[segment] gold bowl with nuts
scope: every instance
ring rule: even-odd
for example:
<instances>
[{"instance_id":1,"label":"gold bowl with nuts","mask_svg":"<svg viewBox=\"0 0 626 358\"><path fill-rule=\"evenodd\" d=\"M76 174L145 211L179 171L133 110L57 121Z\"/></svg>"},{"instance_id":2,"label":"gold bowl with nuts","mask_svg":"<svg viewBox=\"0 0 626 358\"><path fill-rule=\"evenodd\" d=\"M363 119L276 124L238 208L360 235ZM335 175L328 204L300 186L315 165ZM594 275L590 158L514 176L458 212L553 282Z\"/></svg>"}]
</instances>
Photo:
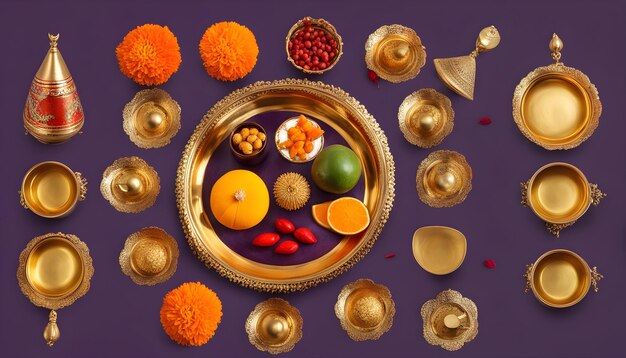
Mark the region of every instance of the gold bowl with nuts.
<instances>
[{"instance_id":1,"label":"gold bowl with nuts","mask_svg":"<svg viewBox=\"0 0 626 358\"><path fill-rule=\"evenodd\" d=\"M237 126L232 132L230 138L230 145L231 151L239 163L247 165L253 165L258 164L264 160L267 155L267 134L264 128L259 124L252 122L244 122Z\"/></svg>"}]
</instances>

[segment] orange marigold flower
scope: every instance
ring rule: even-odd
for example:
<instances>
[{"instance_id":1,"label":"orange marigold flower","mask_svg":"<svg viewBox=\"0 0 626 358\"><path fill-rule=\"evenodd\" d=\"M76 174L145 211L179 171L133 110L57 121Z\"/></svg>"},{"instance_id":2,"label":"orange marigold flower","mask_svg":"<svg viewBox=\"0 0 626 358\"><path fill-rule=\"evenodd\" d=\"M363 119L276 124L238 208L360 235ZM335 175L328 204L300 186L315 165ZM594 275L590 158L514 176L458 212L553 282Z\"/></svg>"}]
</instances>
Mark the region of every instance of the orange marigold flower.
<instances>
[{"instance_id":1,"label":"orange marigold flower","mask_svg":"<svg viewBox=\"0 0 626 358\"><path fill-rule=\"evenodd\" d=\"M116 53L120 69L123 74L132 79L137 83L141 85L158 85L167 81L178 69L182 61L180 50L177 39L167 26L163 26L152 24L145 24L134 29L127 34L116 49Z\"/></svg>"},{"instance_id":2,"label":"orange marigold flower","mask_svg":"<svg viewBox=\"0 0 626 358\"><path fill-rule=\"evenodd\" d=\"M199 346L208 342L214 335L222 316L222 305L220 300L215 293L200 282L183 283L182 285L166 294L163 300L163 304L160 311L160 320L163 327L168 336L179 344L186 346Z\"/></svg>"},{"instance_id":3,"label":"orange marigold flower","mask_svg":"<svg viewBox=\"0 0 626 358\"><path fill-rule=\"evenodd\" d=\"M250 72L254 67L257 61L259 49L253 32L246 27L235 22L221 22L213 25L206 30L199 44L199 51L205 68L209 75L219 80L226 81L233 81L242 78Z\"/></svg>"}]
</instances>

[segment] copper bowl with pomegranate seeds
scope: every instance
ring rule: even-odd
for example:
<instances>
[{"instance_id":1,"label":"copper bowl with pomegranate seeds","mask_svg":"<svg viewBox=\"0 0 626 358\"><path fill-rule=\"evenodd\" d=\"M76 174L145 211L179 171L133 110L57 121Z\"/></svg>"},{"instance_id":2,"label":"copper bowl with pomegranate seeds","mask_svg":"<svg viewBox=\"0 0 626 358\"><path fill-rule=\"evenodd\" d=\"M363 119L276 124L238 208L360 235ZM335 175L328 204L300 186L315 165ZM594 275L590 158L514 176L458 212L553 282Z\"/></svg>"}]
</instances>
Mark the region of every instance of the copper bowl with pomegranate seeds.
<instances>
[{"instance_id":1,"label":"copper bowl with pomegranate seeds","mask_svg":"<svg viewBox=\"0 0 626 358\"><path fill-rule=\"evenodd\" d=\"M306 73L315 74L321 74L332 69L339 60L342 54L343 46L342 38L337 32L333 25L323 19L314 19L310 17L305 17L292 26L287 35L286 40L286 50L288 61L292 63L295 67Z\"/></svg>"}]
</instances>

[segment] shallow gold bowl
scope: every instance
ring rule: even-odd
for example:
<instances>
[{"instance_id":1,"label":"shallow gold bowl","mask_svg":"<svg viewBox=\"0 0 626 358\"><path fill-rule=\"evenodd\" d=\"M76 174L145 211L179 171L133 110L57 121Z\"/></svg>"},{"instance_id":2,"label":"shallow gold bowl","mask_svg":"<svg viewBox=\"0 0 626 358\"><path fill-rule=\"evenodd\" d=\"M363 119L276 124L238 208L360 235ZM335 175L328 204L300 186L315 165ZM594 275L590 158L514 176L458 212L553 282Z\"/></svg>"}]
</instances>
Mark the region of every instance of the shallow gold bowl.
<instances>
[{"instance_id":1,"label":"shallow gold bowl","mask_svg":"<svg viewBox=\"0 0 626 358\"><path fill-rule=\"evenodd\" d=\"M181 109L177 102L165 91L157 88L140 90L129 103L125 107L123 111L123 128L133 143L142 148L157 148L162 147L170 143L171 138L174 137L180 128Z\"/></svg>"},{"instance_id":2,"label":"shallow gold bowl","mask_svg":"<svg viewBox=\"0 0 626 358\"><path fill-rule=\"evenodd\" d=\"M74 172L63 163L51 161L46 161L37 164L28 170L22 182L20 193L20 200L23 206L39 216L50 218L56 218L65 216L72 212L78 201L85 200L87 189L87 183L80 173Z\"/></svg>"},{"instance_id":3,"label":"shallow gold bowl","mask_svg":"<svg viewBox=\"0 0 626 358\"><path fill-rule=\"evenodd\" d=\"M176 271L179 254L178 247L175 239L163 230L157 227L146 227L130 235L127 239L119 257L119 263L123 273L131 278L137 285L153 285L164 282L171 278Z\"/></svg>"},{"instance_id":4,"label":"shallow gold bowl","mask_svg":"<svg viewBox=\"0 0 626 358\"><path fill-rule=\"evenodd\" d=\"M285 353L292 350L297 342L299 342L302 337L303 320L298 309L292 306L285 300L278 298L272 298L258 304L250 314L246 322L245 327L250 343L254 345L257 349L273 354Z\"/></svg>"},{"instance_id":5,"label":"shallow gold bowl","mask_svg":"<svg viewBox=\"0 0 626 358\"><path fill-rule=\"evenodd\" d=\"M447 350L454 351L462 348L464 344L471 341L477 336L478 330L478 311L475 303L471 300L462 296L459 292L449 289L439 293L435 298L428 301L421 307L421 314L423 321L423 334L426 341L433 345L438 345Z\"/></svg>"},{"instance_id":6,"label":"shallow gold bowl","mask_svg":"<svg viewBox=\"0 0 626 358\"><path fill-rule=\"evenodd\" d=\"M287 79L270 82L258 82L242 89L237 90L216 104L204 117L187 144L179 166L176 187L177 200L181 221L189 243L195 254L210 267L237 284L263 291L288 292L306 289L331 279L344 272L365 256L375 242L387 219L393 203L394 193L394 162L388 147L386 136L376 121L359 102L339 88L321 83L302 80ZM360 159L362 164L365 187L364 202L370 213L371 223L362 234L345 237L329 252L315 260L297 265L274 265L262 264L243 257L232 250L217 236L205 211L202 192L204 176L214 152L221 142L226 140L234 127L254 116L269 111L297 112L317 119L339 133Z\"/></svg>"},{"instance_id":7,"label":"shallow gold bowl","mask_svg":"<svg viewBox=\"0 0 626 358\"><path fill-rule=\"evenodd\" d=\"M386 25L379 28L373 33L369 35L365 45L366 52L365 57L367 68L375 72L381 78L394 83L406 81L415 78L419 73L421 68L425 65L426 59L426 52L420 38L413 29L397 24L392 25Z\"/></svg>"},{"instance_id":8,"label":"shallow gold bowl","mask_svg":"<svg viewBox=\"0 0 626 358\"><path fill-rule=\"evenodd\" d=\"M312 142L313 146L313 150L307 154L305 159L301 159L297 156L294 158L290 158L289 149L285 148L280 149L279 144L289 140L288 133L289 129L296 126L299 119L299 117L292 117L284 121L277 129L275 135L275 140L276 146L282 157L293 163L305 163L313 160L320 153L324 146L324 137L323 135ZM308 117L307 119L311 122L314 127L320 127L318 123Z\"/></svg>"},{"instance_id":9,"label":"shallow gold bowl","mask_svg":"<svg viewBox=\"0 0 626 358\"><path fill-rule=\"evenodd\" d=\"M140 212L152 206L155 202L160 190L160 180L157 172L142 159L134 156L132 157L125 157L118 159L104 171L100 189L103 196L115 209L121 212L132 213Z\"/></svg>"},{"instance_id":10,"label":"shallow gold bowl","mask_svg":"<svg viewBox=\"0 0 626 358\"><path fill-rule=\"evenodd\" d=\"M389 330L392 326L395 313L395 305L390 292L387 287L375 283L371 280L367 279L360 279L345 286L341 291L335 305L335 313L342 327L348 334L350 338L356 341L371 340L376 340Z\"/></svg>"},{"instance_id":11,"label":"shallow gold bowl","mask_svg":"<svg viewBox=\"0 0 626 358\"><path fill-rule=\"evenodd\" d=\"M432 207L448 207L456 205L464 201L472 188L472 170L464 156L458 152L446 150L442 150L433 152L419 164L416 176L416 186L420 200Z\"/></svg>"},{"instance_id":12,"label":"shallow gold bowl","mask_svg":"<svg viewBox=\"0 0 626 358\"><path fill-rule=\"evenodd\" d=\"M413 236L412 249L414 257L418 264L427 272L438 275L444 275L455 271L463 263L467 249L467 241L463 233L455 229L443 226L426 226L416 230Z\"/></svg>"},{"instance_id":13,"label":"shallow gold bowl","mask_svg":"<svg viewBox=\"0 0 626 358\"><path fill-rule=\"evenodd\" d=\"M411 143L422 148L428 148L439 144L445 137L451 133L454 123L454 111L448 97L430 88L425 88L417 91L406 97L399 108L398 114L399 126L406 140Z\"/></svg>"}]
</instances>

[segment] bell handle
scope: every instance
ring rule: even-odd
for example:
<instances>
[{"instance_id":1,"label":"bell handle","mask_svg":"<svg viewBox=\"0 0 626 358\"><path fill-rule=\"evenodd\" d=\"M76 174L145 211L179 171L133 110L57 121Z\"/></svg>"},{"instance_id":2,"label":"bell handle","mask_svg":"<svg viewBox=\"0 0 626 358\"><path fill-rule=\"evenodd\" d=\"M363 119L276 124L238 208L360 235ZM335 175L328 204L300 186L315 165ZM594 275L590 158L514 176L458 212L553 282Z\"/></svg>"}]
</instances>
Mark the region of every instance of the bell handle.
<instances>
[{"instance_id":1,"label":"bell handle","mask_svg":"<svg viewBox=\"0 0 626 358\"><path fill-rule=\"evenodd\" d=\"M604 278L604 276L597 271L597 267L595 266L590 270L591 278L591 284L593 288L594 292L598 292L599 288L598 287L598 282Z\"/></svg>"},{"instance_id":2,"label":"bell handle","mask_svg":"<svg viewBox=\"0 0 626 358\"><path fill-rule=\"evenodd\" d=\"M589 183L590 190L591 194L591 202L594 206L598 206L603 198L607 196L607 194L602 192L599 188L597 184Z\"/></svg>"},{"instance_id":3,"label":"bell handle","mask_svg":"<svg viewBox=\"0 0 626 358\"><path fill-rule=\"evenodd\" d=\"M529 202L530 198L528 194L528 192L530 180L528 180L528 181L520 183L521 195L521 202L520 202L524 207L528 207L530 205Z\"/></svg>"},{"instance_id":4,"label":"bell handle","mask_svg":"<svg viewBox=\"0 0 626 358\"><path fill-rule=\"evenodd\" d=\"M87 191L87 186L88 182L87 181L82 175L82 173L78 172L74 172L75 177L78 182L79 182L80 186L79 202L80 201L82 201L86 199Z\"/></svg>"},{"instance_id":5,"label":"bell handle","mask_svg":"<svg viewBox=\"0 0 626 358\"><path fill-rule=\"evenodd\" d=\"M49 347L51 347L59 340L60 336L60 331L57 324L57 314L55 310L51 310L49 316L49 321L44 330L43 335L44 339Z\"/></svg>"},{"instance_id":6,"label":"bell handle","mask_svg":"<svg viewBox=\"0 0 626 358\"><path fill-rule=\"evenodd\" d=\"M23 208L27 209L31 210L30 209L26 202L24 194L20 189L18 192L20 200L20 204Z\"/></svg>"},{"instance_id":7,"label":"bell handle","mask_svg":"<svg viewBox=\"0 0 626 358\"><path fill-rule=\"evenodd\" d=\"M530 289L531 291L531 281L532 279L531 274L534 264L530 263L532 264L528 264L527 263L525 272L523 275L526 281L525 286L524 293L527 293Z\"/></svg>"}]
</instances>

